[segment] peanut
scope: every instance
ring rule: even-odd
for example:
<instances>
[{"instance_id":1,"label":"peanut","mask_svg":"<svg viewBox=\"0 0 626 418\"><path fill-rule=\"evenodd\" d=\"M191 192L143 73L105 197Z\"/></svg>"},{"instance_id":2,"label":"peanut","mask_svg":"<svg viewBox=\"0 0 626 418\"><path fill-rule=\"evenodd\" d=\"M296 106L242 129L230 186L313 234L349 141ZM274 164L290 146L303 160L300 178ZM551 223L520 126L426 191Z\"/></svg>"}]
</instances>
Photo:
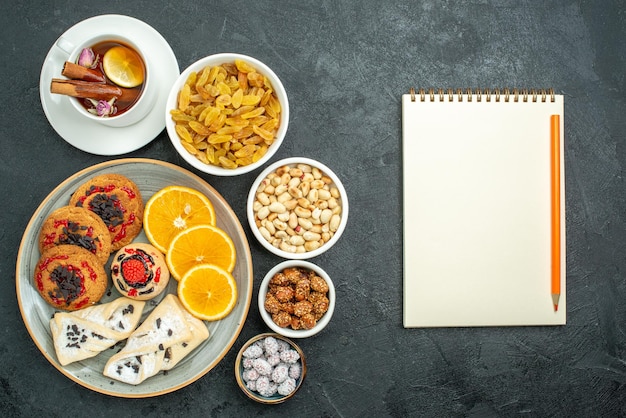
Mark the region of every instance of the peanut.
<instances>
[{"instance_id":1,"label":"peanut","mask_svg":"<svg viewBox=\"0 0 626 418\"><path fill-rule=\"evenodd\" d=\"M318 168L304 163L292 167L284 165L268 175L257 189L253 206L255 221L263 238L275 247L290 253L302 253L316 250L332 239L341 222L341 196L339 190L328 176Z\"/></svg>"}]
</instances>

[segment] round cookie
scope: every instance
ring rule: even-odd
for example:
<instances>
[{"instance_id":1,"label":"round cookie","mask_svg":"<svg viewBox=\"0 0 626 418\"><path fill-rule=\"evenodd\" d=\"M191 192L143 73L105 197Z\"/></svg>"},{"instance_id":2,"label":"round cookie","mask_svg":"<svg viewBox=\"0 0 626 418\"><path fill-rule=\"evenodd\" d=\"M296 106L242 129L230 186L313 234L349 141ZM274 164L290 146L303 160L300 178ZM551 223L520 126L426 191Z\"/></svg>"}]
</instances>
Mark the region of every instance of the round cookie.
<instances>
[{"instance_id":1,"label":"round cookie","mask_svg":"<svg viewBox=\"0 0 626 418\"><path fill-rule=\"evenodd\" d=\"M94 213L81 207L71 206L63 206L53 211L46 219L42 225L39 237L39 249L41 253L54 246L67 244L79 246L88 250L97 256L102 264L106 263L109 257L111 250L111 238L106 225L102 219Z\"/></svg>"},{"instance_id":2,"label":"round cookie","mask_svg":"<svg viewBox=\"0 0 626 418\"><path fill-rule=\"evenodd\" d=\"M47 249L41 256L34 270L34 278L35 286L43 298L47 302L55 308L70 311L81 309L96 303L101 299L107 289L108 279L104 267L96 256L84 248L74 245L58 245Z\"/></svg>"},{"instance_id":3,"label":"round cookie","mask_svg":"<svg viewBox=\"0 0 626 418\"><path fill-rule=\"evenodd\" d=\"M115 251L132 242L142 229L144 204L139 189L133 181L122 175L116 174L102 174L93 178L79 186L70 199L70 205L86 208L97 214L105 223L111 235L111 250Z\"/></svg>"},{"instance_id":4,"label":"round cookie","mask_svg":"<svg viewBox=\"0 0 626 418\"><path fill-rule=\"evenodd\" d=\"M124 296L138 300L147 300L155 297L164 291L169 282L170 274L166 264L164 255L152 245L143 243L135 243L123 247L116 253L111 264L111 276L114 284L118 291Z\"/></svg>"}]
</instances>

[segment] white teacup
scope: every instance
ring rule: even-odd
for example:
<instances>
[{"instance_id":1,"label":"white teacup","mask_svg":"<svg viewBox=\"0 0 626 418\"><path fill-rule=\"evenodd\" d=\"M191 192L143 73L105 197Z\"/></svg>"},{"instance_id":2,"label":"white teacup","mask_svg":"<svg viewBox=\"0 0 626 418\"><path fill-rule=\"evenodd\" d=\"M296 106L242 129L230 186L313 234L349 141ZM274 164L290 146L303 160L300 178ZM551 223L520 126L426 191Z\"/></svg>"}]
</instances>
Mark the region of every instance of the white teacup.
<instances>
[{"instance_id":1,"label":"white teacup","mask_svg":"<svg viewBox=\"0 0 626 418\"><path fill-rule=\"evenodd\" d=\"M93 46L101 42L109 41L129 46L139 54L145 65L145 76L142 90L138 99L132 106L122 113L117 115L102 117L89 112L81 104L77 98L71 97L67 97L80 116L101 124L111 127L125 127L136 123L143 119L152 109L157 97L157 90L155 87L153 78L153 65L139 46L131 40L123 36L110 34L104 34L85 39L81 44L75 45L70 41L63 37L59 38L56 44L57 47L68 55L67 61L76 63L82 50Z\"/></svg>"}]
</instances>

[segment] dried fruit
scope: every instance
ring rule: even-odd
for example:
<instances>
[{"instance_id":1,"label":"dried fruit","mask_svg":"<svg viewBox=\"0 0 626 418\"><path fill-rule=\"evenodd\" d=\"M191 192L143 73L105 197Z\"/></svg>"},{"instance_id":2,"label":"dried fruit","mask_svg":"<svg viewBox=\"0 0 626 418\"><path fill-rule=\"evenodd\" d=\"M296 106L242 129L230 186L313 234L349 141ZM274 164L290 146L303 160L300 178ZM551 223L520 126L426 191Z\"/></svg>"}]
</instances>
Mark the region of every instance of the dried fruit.
<instances>
[{"instance_id":1,"label":"dried fruit","mask_svg":"<svg viewBox=\"0 0 626 418\"><path fill-rule=\"evenodd\" d=\"M281 108L275 92L268 79L243 60L237 60L233 63L226 63L216 66L208 66L197 72L192 72L179 92L177 108L170 111L171 116L182 145L187 151L204 163L231 169L251 164L263 157L275 139L280 126Z\"/></svg>"}]
</instances>

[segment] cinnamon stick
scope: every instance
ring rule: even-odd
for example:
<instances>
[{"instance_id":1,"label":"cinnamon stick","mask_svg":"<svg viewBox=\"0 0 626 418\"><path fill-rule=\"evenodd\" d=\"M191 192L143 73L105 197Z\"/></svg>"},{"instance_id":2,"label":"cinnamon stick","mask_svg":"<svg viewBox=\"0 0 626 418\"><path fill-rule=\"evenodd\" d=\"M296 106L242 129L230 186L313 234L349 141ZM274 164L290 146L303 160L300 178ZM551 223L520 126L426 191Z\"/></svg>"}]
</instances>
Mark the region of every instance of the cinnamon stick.
<instances>
[{"instance_id":1,"label":"cinnamon stick","mask_svg":"<svg viewBox=\"0 0 626 418\"><path fill-rule=\"evenodd\" d=\"M50 89L51 93L67 95L72 97L81 98L88 98L96 100L108 100L115 98L121 102L131 102L135 100L140 93L140 89L131 89L121 88L117 86L101 83L91 82L80 80L70 80L53 78L51 82Z\"/></svg>"},{"instance_id":2,"label":"cinnamon stick","mask_svg":"<svg viewBox=\"0 0 626 418\"><path fill-rule=\"evenodd\" d=\"M66 77L70 79L74 79L93 82L100 82L104 83L105 79L104 75L99 71L76 64L72 62L66 61L64 64L61 74Z\"/></svg>"}]
</instances>

